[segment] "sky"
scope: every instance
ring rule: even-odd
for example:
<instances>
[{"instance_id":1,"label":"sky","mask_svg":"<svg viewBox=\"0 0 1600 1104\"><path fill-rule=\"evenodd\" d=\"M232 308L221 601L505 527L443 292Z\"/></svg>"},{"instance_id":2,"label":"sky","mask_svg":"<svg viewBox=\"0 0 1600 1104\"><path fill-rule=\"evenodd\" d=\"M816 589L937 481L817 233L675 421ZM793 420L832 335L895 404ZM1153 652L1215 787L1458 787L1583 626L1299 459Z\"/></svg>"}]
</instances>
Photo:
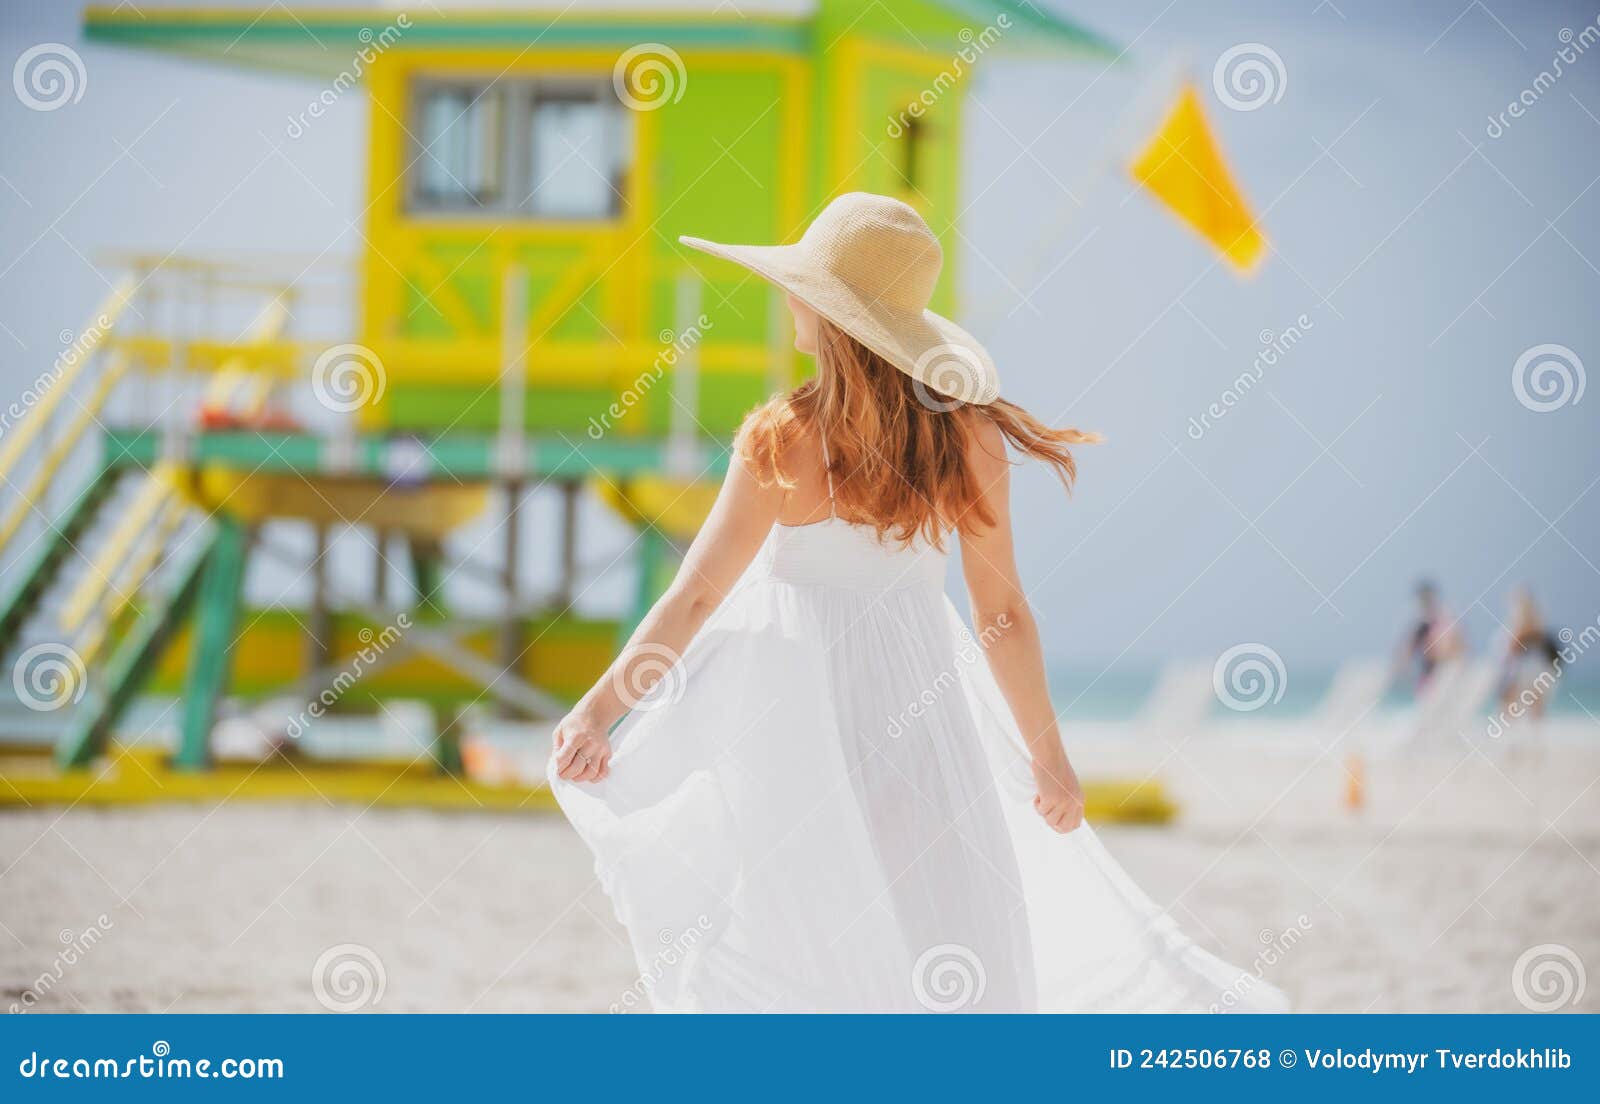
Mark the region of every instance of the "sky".
<instances>
[{"instance_id":1,"label":"sky","mask_svg":"<svg viewBox=\"0 0 1600 1104\"><path fill-rule=\"evenodd\" d=\"M1261 641L1294 668L1389 651L1403 628L1415 579L1435 578L1479 649L1493 644L1512 585L1531 584L1554 625L1583 626L1600 616L1600 395L1579 395L1577 381L1600 364L1600 45L1576 58L1509 126L1490 123L1551 67L1564 30L1594 29L1598 11L1580 5L1289 2L1073 3L1059 7L1127 50L1117 63L986 56L968 98L960 249L961 316L996 355L1007 396L1053 422L1104 432L1106 443L1081 450L1079 485L1070 499L1038 468L1016 474L1019 561L1053 666L1089 669L1142 668ZM149 249L205 254L269 249L357 256L366 102L348 95L298 141L284 141L284 120L319 89L315 83L81 43L75 5L0 0L0 53L9 65L39 42L66 42L82 55L88 77L82 100L55 112L30 111L13 94L0 97L0 384L13 392L37 377L107 289L107 251ZM1120 168L1183 73L1197 81L1216 132L1273 245L1260 272L1240 280ZM1514 384L1519 357L1555 345L1573 382L1548 401ZM1217 64L1227 54L1267 60L1267 97L1218 99ZM626 548L629 534L588 503L586 561L605 566ZM1292 327L1298 336L1219 419L1205 414ZM619 601L628 586L620 561L585 598L597 610ZM526 523L537 533L554 503L538 502ZM348 548L338 561L354 571L363 549Z\"/></svg>"}]
</instances>

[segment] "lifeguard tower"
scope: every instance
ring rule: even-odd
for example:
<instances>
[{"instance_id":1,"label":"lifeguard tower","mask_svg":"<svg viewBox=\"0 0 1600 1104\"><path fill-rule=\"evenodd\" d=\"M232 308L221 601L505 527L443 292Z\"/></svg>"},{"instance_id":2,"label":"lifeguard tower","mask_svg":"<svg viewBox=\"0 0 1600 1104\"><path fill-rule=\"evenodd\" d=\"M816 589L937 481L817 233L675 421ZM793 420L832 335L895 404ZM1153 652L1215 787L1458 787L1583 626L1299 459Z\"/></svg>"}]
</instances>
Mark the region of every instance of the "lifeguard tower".
<instances>
[{"instance_id":1,"label":"lifeguard tower","mask_svg":"<svg viewBox=\"0 0 1600 1104\"><path fill-rule=\"evenodd\" d=\"M604 667L633 621L578 618L578 496L593 490L636 526L637 616L664 586L707 509L741 415L800 374L781 301L763 283L718 262L690 263L680 232L736 241L791 241L830 196L852 188L899 195L922 211L953 255L963 88L982 55L1014 46L1112 58L1097 37L1030 4L994 0L740 0L740 4L642 0L534 6L437 2L418 5L123 5L86 11L87 41L294 74L307 94L287 97L286 136L311 126L341 96L370 99L362 253L348 274L325 263L255 266L162 254L122 258L128 273L85 328L29 415L0 441L0 476L21 489L0 515L0 552L11 557L0 599L0 642L39 726L50 725L60 768L84 768L104 753L138 698L166 695L178 735L172 766L193 771L213 765L212 735L224 698L300 700L315 716L419 698L441 711L437 763L456 769L455 720L473 702L548 720ZM521 578L518 515L531 495L559 496L559 583L535 595ZM246 609L240 593L252 559L271 555L313 580L305 608ZM452 578L488 578L503 594L498 618L451 616ZM331 579L323 552L333 534L371 546L368 577ZM262 538L263 525L288 518L315 532L315 554L299 560ZM445 539L490 511L500 537L481 554L451 558ZM307 319L350 276L351 331L315 333ZM934 306L955 314L949 265Z\"/></svg>"}]
</instances>

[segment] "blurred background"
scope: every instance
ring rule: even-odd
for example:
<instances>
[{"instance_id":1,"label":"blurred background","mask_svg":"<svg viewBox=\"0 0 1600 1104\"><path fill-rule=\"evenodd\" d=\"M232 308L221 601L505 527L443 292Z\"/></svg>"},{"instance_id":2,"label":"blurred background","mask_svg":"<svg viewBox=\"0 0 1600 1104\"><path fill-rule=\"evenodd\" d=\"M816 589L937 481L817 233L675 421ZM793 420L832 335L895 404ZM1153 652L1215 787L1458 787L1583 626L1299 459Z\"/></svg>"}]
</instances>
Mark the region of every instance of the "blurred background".
<instances>
[{"instance_id":1,"label":"blurred background","mask_svg":"<svg viewBox=\"0 0 1600 1104\"><path fill-rule=\"evenodd\" d=\"M806 374L775 296L731 266L691 263L676 236L791 241L832 194L862 188L911 201L942 237L948 265L936 299L995 353L1005 395L1050 421L1099 431L1070 500L1042 470L1016 472L1018 549L1068 740L1113 853L1205 944L1315 1011L1584 1010L1585 968L1600 950L1600 634L1600 440L1584 363L1599 358L1600 23L1581 5L992 2L490 3L80 6L0 0L0 47L13 79L0 104L0 635L7 671L0 722L0 995L17 1009L607 1009L643 983L579 846L539 788L544 734L663 587L705 512L742 412Z\"/></svg>"}]
</instances>

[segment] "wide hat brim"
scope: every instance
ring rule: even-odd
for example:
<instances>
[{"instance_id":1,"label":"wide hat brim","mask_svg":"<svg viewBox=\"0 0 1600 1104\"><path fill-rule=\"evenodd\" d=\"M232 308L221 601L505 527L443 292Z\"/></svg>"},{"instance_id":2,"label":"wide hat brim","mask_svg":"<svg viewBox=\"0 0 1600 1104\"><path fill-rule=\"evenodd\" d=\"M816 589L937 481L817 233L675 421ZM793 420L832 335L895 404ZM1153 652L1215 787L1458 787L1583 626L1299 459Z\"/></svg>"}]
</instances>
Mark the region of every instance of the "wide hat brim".
<instances>
[{"instance_id":1,"label":"wide hat brim","mask_svg":"<svg viewBox=\"0 0 1600 1104\"><path fill-rule=\"evenodd\" d=\"M736 263L791 294L923 386L917 396L927 405L942 406L941 399L986 406L999 397L998 371L983 344L957 324L930 310L901 308L851 284L829 271L803 243L773 246L724 244L686 235L678 239L686 246Z\"/></svg>"}]
</instances>

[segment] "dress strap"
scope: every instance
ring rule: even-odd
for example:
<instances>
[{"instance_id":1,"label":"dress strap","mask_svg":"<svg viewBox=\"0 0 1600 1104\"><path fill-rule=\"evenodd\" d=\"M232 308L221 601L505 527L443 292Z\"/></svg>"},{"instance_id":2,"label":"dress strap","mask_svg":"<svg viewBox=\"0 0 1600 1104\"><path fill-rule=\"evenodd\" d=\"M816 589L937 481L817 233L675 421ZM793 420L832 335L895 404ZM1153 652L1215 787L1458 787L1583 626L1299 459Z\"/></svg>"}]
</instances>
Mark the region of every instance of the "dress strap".
<instances>
[{"instance_id":1,"label":"dress strap","mask_svg":"<svg viewBox=\"0 0 1600 1104\"><path fill-rule=\"evenodd\" d=\"M832 519L836 517L836 512L834 490L834 482L831 467L831 460L825 438L821 438L821 445L828 490L829 518Z\"/></svg>"}]
</instances>

